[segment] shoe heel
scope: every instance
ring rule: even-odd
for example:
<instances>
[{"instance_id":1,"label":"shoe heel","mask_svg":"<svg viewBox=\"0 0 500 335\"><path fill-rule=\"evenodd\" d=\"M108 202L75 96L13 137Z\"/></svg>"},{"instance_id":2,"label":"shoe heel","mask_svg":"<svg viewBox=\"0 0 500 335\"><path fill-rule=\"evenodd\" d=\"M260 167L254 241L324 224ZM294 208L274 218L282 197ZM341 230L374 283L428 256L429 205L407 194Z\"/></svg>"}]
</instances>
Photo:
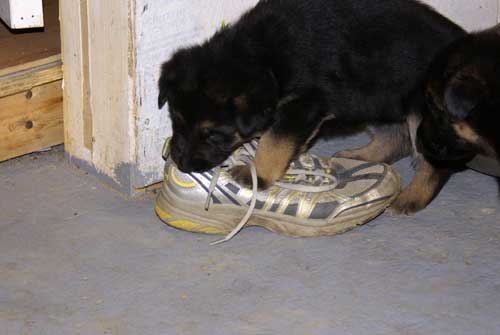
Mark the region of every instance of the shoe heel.
<instances>
[{"instance_id":1,"label":"shoe heel","mask_svg":"<svg viewBox=\"0 0 500 335\"><path fill-rule=\"evenodd\" d=\"M170 204L167 197L161 192L154 201L154 208L157 215L163 222L172 227L181 230L197 233L212 234L212 235L219 234L225 234L229 230L226 228L222 228L200 223L201 222L208 221L201 218L195 218L192 213L188 214Z\"/></svg>"}]
</instances>

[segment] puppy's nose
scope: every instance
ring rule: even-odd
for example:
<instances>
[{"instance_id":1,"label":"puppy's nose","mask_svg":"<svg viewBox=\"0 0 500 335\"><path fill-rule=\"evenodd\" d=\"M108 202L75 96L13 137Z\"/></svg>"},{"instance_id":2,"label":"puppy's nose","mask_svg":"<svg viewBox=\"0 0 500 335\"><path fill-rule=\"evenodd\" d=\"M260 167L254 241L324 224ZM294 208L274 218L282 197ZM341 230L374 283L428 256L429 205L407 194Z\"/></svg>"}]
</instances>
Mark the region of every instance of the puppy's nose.
<instances>
[{"instance_id":1,"label":"puppy's nose","mask_svg":"<svg viewBox=\"0 0 500 335\"><path fill-rule=\"evenodd\" d=\"M180 170L185 173L190 173L195 171L194 167L192 166L190 161L188 157L181 157L181 158L177 164L177 165L179 169Z\"/></svg>"},{"instance_id":2,"label":"puppy's nose","mask_svg":"<svg viewBox=\"0 0 500 335\"><path fill-rule=\"evenodd\" d=\"M172 158L176 165L179 170L185 173L190 173L194 171L194 170L190 163L188 158L183 155L175 155L177 156L172 155Z\"/></svg>"}]
</instances>

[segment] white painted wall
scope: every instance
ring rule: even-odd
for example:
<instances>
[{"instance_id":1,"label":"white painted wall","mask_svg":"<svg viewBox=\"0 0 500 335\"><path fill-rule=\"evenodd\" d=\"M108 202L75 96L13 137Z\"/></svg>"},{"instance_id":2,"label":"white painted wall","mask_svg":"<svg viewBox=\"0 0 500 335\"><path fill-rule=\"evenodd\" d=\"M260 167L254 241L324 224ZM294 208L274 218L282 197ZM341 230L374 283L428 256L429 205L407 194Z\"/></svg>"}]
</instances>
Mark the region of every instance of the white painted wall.
<instances>
[{"instance_id":1,"label":"white painted wall","mask_svg":"<svg viewBox=\"0 0 500 335\"><path fill-rule=\"evenodd\" d=\"M43 16L42 0L0 0L0 17L7 25L13 29L19 29L30 28L43 27L44 23Z\"/></svg>"},{"instance_id":2,"label":"white painted wall","mask_svg":"<svg viewBox=\"0 0 500 335\"><path fill-rule=\"evenodd\" d=\"M157 87L160 65L163 61L168 60L173 52L180 47L200 42L209 37L221 26L222 21L230 22L238 18L242 12L256 4L258 0L219 0L215 1L199 0L136 0L135 36L137 73L136 81L137 99L137 164L136 175L134 179L135 187L142 187L161 180L163 161L160 154L165 138L171 134L170 125L167 108L159 111L157 105Z\"/></svg>"},{"instance_id":3,"label":"white painted wall","mask_svg":"<svg viewBox=\"0 0 500 335\"><path fill-rule=\"evenodd\" d=\"M137 169L134 183L136 187L142 187L161 180L163 163L160 153L165 138L171 134L170 123L166 107L160 112L157 107L157 85L160 63L169 58L173 51L182 46L199 42L213 34L223 20L230 21L238 18L241 12L254 5L258 0L220 0L216 1L198 0L136 0L136 26L137 98L138 105L137 114ZM497 23L499 0L494 0L423 0L470 31L489 27Z\"/></svg>"},{"instance_id":4,"label":"white painted wall","mask_svg":"<svg viewBox=\"0 0 500 335\"><path fill-rule=\"evenodd\" d=\"M484 29L490 27L498 22L499 6L500 0L422 0L422 2L429 4L443 14L470 31Z\"/></svg>"}]
</instances>

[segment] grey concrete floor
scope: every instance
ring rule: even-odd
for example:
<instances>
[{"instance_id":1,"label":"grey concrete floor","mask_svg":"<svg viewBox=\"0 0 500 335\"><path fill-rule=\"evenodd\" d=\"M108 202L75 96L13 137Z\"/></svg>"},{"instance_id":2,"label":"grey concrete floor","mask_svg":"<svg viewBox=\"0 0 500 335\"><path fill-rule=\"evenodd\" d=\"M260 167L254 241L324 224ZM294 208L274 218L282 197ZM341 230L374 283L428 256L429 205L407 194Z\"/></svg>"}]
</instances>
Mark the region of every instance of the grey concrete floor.
<instances>
[{"instance_id":1,"label":"grey concrete floor","mask_svg":"<svg viewBox=\"0 0 500 335\"><path fill-rule=\"evenodd\" d=\"M357 335L500 334L500 209L495 181L489 177L470 171L455 176L430 208L412 217L394 218L383 216L364 226L339 236L313 239L298 239L282 237L258 228L245 229L231 242L215 248L208 245L215 237L191 234L166 227L156 218L151 205L152 196L134 200L126 200L81 171L68 167L60 149L48 153L36 154L0 164L0 334L253 334L350 334ZM397 166L406 181L411 176L407 160ZM323 143L316 150L325 153L338 149L340 145Z\"/></svg>"}]
</instances>

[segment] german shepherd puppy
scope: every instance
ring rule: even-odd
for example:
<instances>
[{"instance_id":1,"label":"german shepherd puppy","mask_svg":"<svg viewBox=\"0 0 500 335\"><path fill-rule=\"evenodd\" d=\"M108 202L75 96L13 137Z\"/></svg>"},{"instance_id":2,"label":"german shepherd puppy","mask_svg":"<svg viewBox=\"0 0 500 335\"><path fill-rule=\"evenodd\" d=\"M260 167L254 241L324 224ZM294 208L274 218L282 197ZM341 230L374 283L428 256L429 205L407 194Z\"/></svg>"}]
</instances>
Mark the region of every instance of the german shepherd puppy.
<instances>
[{"instance_id":1,"label":"german shepherd puppy","mask_svg":"<svg viewBox=\"0 0 500 335\"><path fill-rule=\"evenodd\" d=\"M403 191L392 207L395 212L412 212L423 208L435 197L452 173L465 168L465 164L479 154L499 160L500 148L500 25L489 30L468 35L454 42L441 53L432 64L426 86L427 107L417 133L417 146L422 155L418 160L416 166L416 175L408 188Z\"/></svg>"},{"instance_id":2,"label":"german shepherd puppy","mask_svg":"<svg viewBox=\"0 0 500 335\"><path fill-rule=\"evenodd\" d=\"M234 24L217 32L212 38L202 44L178 50L162 67L159 83L159 108L168 102L173 127L172 158L183 172L202 171L218 166L241 144L255 137L261 137L255 158L260 188L266 188L282 177L289 165L290 160L307 148L325 120L331 120L338 124L360 124L373 123L385 125L386 135L375 139L369 149L371 160L391 162L411 153L408 143L409 134L406 121L410 115L417 114L425 107L424 80L429 65L441 50L466 33L462 29L427 6L412 0L262 0ZM248 168L242 167L232 172L240 182L249 183L250 176ZM363 159L363 150L339 154Z\"/></svg>"}]
</instances>

